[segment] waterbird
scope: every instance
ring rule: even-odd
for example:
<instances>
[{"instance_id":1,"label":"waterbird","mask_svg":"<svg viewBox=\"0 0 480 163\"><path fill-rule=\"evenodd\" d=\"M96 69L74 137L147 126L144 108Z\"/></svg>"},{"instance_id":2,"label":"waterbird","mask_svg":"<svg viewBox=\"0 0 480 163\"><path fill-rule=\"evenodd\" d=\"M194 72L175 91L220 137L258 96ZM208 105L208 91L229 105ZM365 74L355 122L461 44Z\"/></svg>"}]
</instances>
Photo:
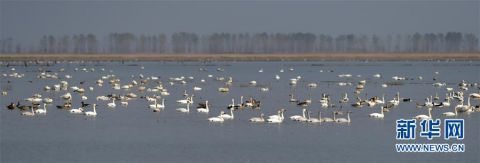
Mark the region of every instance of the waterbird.
<instances>
[{"instance_id":1,"label":"waterbird","mask_svg":"<svg viewBox=\"0 0 480 163\"><path fill-rule=\"evenodd\" d=\"M93 111L88 111L84 113L86 116L97 116L96 108L96 104L93 104Z\"/></svg>"},{"instance_id":2,"label":"waterbird","mask_svg":"<svg viewBox=\"0 0 480 163\"><path fill-rule=\"evenodd\" d=\"M384 118L384 107L381 107L381 112L379 113L373 113L369 114L369 117L378 118Z\"/></svg>"},{"instance_id":3,"label":"waterbird","mask_svg":"<svg viewBox=\"0 0 480 163\"><path fill-rule=\"evenodd\" d=\"M262 112L259 117L253 117L249 119L249 121L254 123L265 122L264 115Z\"/></svg>"}]
</instances>

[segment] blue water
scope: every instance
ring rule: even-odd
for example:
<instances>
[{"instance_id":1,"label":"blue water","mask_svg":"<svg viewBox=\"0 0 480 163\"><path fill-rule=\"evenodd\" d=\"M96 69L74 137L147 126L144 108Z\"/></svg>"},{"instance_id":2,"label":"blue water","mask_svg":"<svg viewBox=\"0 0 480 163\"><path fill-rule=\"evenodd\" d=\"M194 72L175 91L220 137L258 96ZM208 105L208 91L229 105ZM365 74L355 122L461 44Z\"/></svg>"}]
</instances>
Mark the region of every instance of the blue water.
<instances>
[{"instance_id":1,"label":"blue water","mask_svg":"<svg viewBox=\"0 0 480 163\"><path fill-rule=\"evenodd\" d=\"M427 110L414 107L416 102L423 103L425 98L437 94L443 99L446 92L445 87L436 88L431 85L435 82L446 82L448 87L456 88L461 79L471 83L480 82L480 61L430 62L206 62L124 62L66 62L45 66L25 66L2 63L1 74L9 74L13 72L26 74L24 78L1 77L1 90L8 90L8 96L1 96L0 123L0 162L480 162L480 117L478 113L462 114L455 117L465 119L465 140L445 140L441 137L430 141L417 135L417 140L407 141L395 140L395 120L403 118L410 118L419 114L427 114ZM109 109L105 106L109 101L96 101L95 97L112 93L125 94L132 92L140 96L158 94L151 92L138 92L136 88L128 90L113 90L106 80L102 88L95 83L100 76L114 74L121 80L122 85L138 79L138 75L151 76L159 76L164 86L171 94L165 97L167 106L163 111L156 113L148 109L149 102L140 98L129 101L128 107L123 107L117 101L117 108ZM348 124L327 123L313 124L295 122L287 119L282 124L253 124L248 122L249 118L256 116L261 112L267 115L274 115L279 108L286 108L286 116L301 114L301 109L288 101L291 91L300 99L306 99L311 92L313 104L308 107L314 116L320 109L324 116L330 117L333 111L351 111L352 122ZM44 91L43 86L57 84L61 80L67 80L70 86L80 86L79 81L85 81L82 87L86 88L87 103L97 103L98 116L94 118L71 114L66 110L56 109L54 105L60 105L64 101L59 97L68 91ZM353 92L357 81L367 79L366 89L359 94L361 98L384 95L387 101L392 99L398 90L401 97L411 98L412 102L402 103L397 107L386 113L383 120L369 118L368 114L380 111L379 107L354 108L349 105L354 102L355 96ZM396 153L395 143L464 143L467 150L463 153ZM4 106L20 100L22 104L29 104L22 99L32 96L35 92L54 99L54 103L48 106L48 114L31 117L21 116L18 110L7 110ZM235 112L235 119L219 124L210 123L205 119L215 116L229 104L234 97L238 102L241 95L258 99L263 103L260 110L245 109ZM183 90L191 94L195 85L204 89L195 93L195 103L208 99L211 106L209 115L192 112L186 114L179 113L174 109L185 106L177 105L176 100L183 99ZM219 93L216 88L225 86L225 82L216 81L215 77L231 77L234 81L229 93ZM336 108L321 108L318 102L323 92L331 96ZM62 79L37 79L36 76L43 70L57 72ZM392 85L382 89L381 84L393 81L392 76L405 76L414 80L400 81L400 85ZM169 84L168 77L195 77L186 84ZM441 113L452 110L458 102L454 100L451 107L432 110L433 118L443 119ZM344 92L348 93L350 101L343 105L336 103ZM73 96L74 109L80 106L80 94L71 92ZM297 86L289 86L289 78L302 77ZM309 89L306 85L312 82L318 83L318 88ZM338 74L351 73L352 78L339 78ZM337 82L352 82L352 86L338 86ZM94 72L74 71L84 68L95 68ZM477 87L470 87L466 94L479 91ZM257 87L249 86L251 80L257 80ZM268 87L270 91L264 92L260 91L259 87ZM372 78L375 73L382 73L382 78ZM472 105L479 105L479 100L471 100ZM149 82L147 87L154 87L156 82ZM274 79L276 73L282 78L278 81ZM71 79L62 78L66 74L72 75ZM424 80L418 80L417 76L422 76ZM201 83L199 79L205 79L206 83ZM94 87L93 91L88 90L89 86ZM216 71L220 67L226 71ZM204 67L208 71L199 71ZM258 72L263 67L264 73ZM62 67L65 71L59 72Z\"/></svg>"}]
</instances>

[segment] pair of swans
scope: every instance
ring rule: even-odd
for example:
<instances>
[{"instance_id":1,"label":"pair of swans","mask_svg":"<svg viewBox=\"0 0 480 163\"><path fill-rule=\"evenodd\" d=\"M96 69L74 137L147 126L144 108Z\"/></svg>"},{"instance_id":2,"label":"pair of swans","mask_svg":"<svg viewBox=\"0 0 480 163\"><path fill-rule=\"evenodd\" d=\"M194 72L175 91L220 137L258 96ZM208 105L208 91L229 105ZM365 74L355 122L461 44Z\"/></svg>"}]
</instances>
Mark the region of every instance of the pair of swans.
<instances>
[{"instance_id":1,"label":"pair of swans","mask_svg":"<svg viewBox=\"0 0 480 163\"><path fill-rule=\"evenodd\" d=\"M351 112L347 112L347 118L336 118L334 113L333 115L333 121L337 123L350 123L351 121L349 114Z\"/></svg>"},{"instance_id":2,"label":"pair of swans","mask_svg":"<svg viewBox=\"0 0 480 163\"><path fill-rule=\"evenodd\" d=\"M158 112L161 110L159 109L164 109L165 107L165 99L162 99L162 103L160 104L158 104L156 98L154 101L154 104L149 105L150 110L151 109L153 109L154 112Z\"/></svg>"},{"instance_id":3,"label":"pair of swans","mask_svg":"<svg viewBox=\"0 0 480 163\"><path fill-rule=\"evenodd\" d=\"M467 105L463 104L463 102L455 107L456 110L457 108L459 112L473 112L473 108L475 107L471 106L470 99L470 95L467 100Z\"/></svg>"},{"instance_id":4,"label":"pair of swans","mask_svg":"<svg viewBox=\"0 0 480 163\"><path fill-rule=\"evenodd\" d=\"M277 114L278 115L272 115L268 117L267 122L270 123L282 123L284 119L284 115L285 109L280 109Z\"/></svg>"}]
</instances>

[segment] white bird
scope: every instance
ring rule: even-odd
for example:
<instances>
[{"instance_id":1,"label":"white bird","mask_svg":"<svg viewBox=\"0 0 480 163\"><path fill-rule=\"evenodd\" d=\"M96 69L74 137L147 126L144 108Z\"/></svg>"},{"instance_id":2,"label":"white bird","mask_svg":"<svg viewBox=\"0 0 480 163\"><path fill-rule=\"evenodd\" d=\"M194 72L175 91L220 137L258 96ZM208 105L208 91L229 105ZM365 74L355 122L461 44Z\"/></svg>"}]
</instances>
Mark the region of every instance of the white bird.
<instances>
[{"instance_id":1,"label":"white bird","mask_svg":"<svg viewBox=\"0 0 480 163\"><path fill-rule=\"evenodd\" d=\"M445 100L446 101L441 102L441 107L449 107L451 105L450 102L450 98L447 97Z\"/></svg>"},{"instance_id":2,"label":"white bird","mask_svg":"<svg viewBox=\"0 0 480 163\"><path fill-rule=\"evenodd\" d=\"M31 112L29 111L25 111L21 113L21 115L28 116L34 116L35 114L34 109L33 111L33 107L31 107Z\"/></svg>"},{"instance_id":3,"label":"white bird","mask_svg":"<svg viewBox=\"0 0 480 163\"><path fill-rule=\"evenodd\" d=\"M260 117L253 117L248 120L251 122L257 123L261 122L265 122L264 115L262 112L260 115Z\"/></svg>"},{"instance_id":4,"label":"white bird","mask_svg":"<svg viewBox=\"0 0 480 163\"><path fill-rule=\"evenodd\" d=\"M121 105L125 107L129 106L128 105L128 101L121 101Z\"/></svg>"},{"instance_id":5,"label":"white bird","mask_svg":"<svg viewBox=\"0 0 480 163\"><path fill-rule=\"evenodd\" d=\"M480 93L471 93L469 96L472 98L476 99L480 99Z\"/></svg>"},{"instance_id":6,"label":"white bird","mask_svg":"<svg viewBox=\"0 0 480 163\"><path fill-rule=\"evenodd\" d=\"M208 113L209 112L208 99L205 103L205 108L197 108L197 112L204 113Z\"/></svg>"},{"instance_id":7,"label":"white bird","mask_svg":"<svg viewBox=\"0 0 480 163\"><path fill-rule=\"evenodd\" d=\"M71 94L69 93L67 93L61 96L61 97L66 100L68 100L72 98Z\"/></svg>"},{"instance_id":8,"label":"white bird","mask_svg":"<svg viewBox=\"0 0 480 163\"><path fill-rule=\"evenodd\" d=\"M107 104L108 107L112 108L116 107L115 100L115 98L112 98L112 102Z\"/></svg>"},{"instance_id":9,"label":"white bird","mask_svg":"<svg viewBox=\"0 0 480 163\"><path fill-rule=\"evenodd\" d=\"M426 119L432 119L431 110L433 109L429 108L428 109L428 115L418 115L413 118L421 120Z\"/></svg>"},{"instance_id":10,"label":"white bird","mask_svg":"<svg viewBox=\"0 0 480 163\"><path fill-rule=\"evenodd\" d=\"M221 116L223 113L223 111L222 111L219 116L213 117L208 118L208 121L213 122L221 122L219 123L224 122L224 118L221 117Z\"/></svg>"},{"instance_id":11,"label":"white bird","mask_svg":"<svg viewBox=\"0 0 480 163\"><path fill-rule=\"evenodd\" d=\"M82 96L81 99L83 100L87 100L89 98L86 96Z\"/></svg>"},{"instance_id":12,"label":"white bird","mask_svg":"<svg viewBox=\"0 0 480 163\"><path fill-rule=\"evenodd\" d=\"M306 108L303 108L302 111L302 115L294 115L289 117L290 119L291 120L296 121L300 121L302 119L306 118Z\"/></svg>"},{"instance_id":13,"label":"white bird","mask_svg":"<svg viewBox=\"0 0 480 163\"><path fill-rule=\"evenodd\" d=\"M334 118L335 122L340 123L350 123L351 121L349 114L349 112L347 112L347 119L343 118L341 118L335 119L335 115L334 113Z\"/></svg>"},{"instance_id":14,"label":"white bird","mask_svg":"<svg viewBox=\"0 0 480 163\"><path fill-rule=\"evenodd\" d=\"M97 115L96 108L96 104L93 104L93 111L88 111L84 113L86 116L96 116Z\"/></svg>"},{"instance_id":15,"label":"white bird","mask_svg":"<svg viewBox=\"0 0 480 163\"><path fill-rule=\"evenodd\" d=\"M384 118L384 108L382 105L381 109L381 113L373 113L369 114L369 117L378 118Z\"/></svg>"},{"instance_id":16,"label":"white bird","mask_svg":"<svg viewBox=\"0 0 480 163\"><path fill-rule=\"evenodd\" d=\"M457 115L457 110L455 107L454 112L445 112L441 114L444 116L448 116L446 117L455 116Z\"/></svg>"},{"instance_id":17,"label":"white bird","mask_svg":"<svg viewBox=\"0 0 480 163\"><path fill-rule=\"evenodd\" d=\"M46 114L47 112L46 103L43 104L43 109L39 109L35 110L35 113L40 114Z\"/></svg>"},{"instance_id":18,"label":"white bird","mask_svg":"<svg viewBox=\"0 0 480 163\"><path fill-rule=\"evenodd\" d=\"M280 79L280 77L277 73L277 75L275 75L275 79L278 80Z\"/></svg>"},{"instance_id":19,"label":"white bird","mask_svg":"<svg viewBox=\"0 0 480 163\"><path fill-rule=\"evenodd\" d=\"M348 94L346 93L345 92L342 98L339 102L340 103L345 103L349 101Z\"/></svg>"},{"instance_id":20,"label":"white bird","mask_svg":"<svg viewBox=\"0 0 480 163\"><path fill-rule=\"evenodd\" d=\"M176 110L183 113L188 113L190 110L190 106L189 108L190 104L189 102L187 105L187 108L177 108Z\"/></svg>"},{"instance_id":21,"label":"white bird","mask_svg":"<svg viewBox=\"0 0 480 163\"><path fill-rule=\"evenodd\" d=\"M270 117L267 120L268 123L282 123L284 119L284 115L283 114L285 110L284 109L280 109L282 110L279 110L277 115L268 116Z\"/></svg>"},{"instance_id":22,"label":"white bird","mask_svg":"<svg viewBox=\"0 0 480 163\"><path fill-rule=\"evenodd\" d=\"M193 89L196 91L199 91L203 89L200 87L195 86Z\"/></svg>"},{"instance_id":23,"label":"white bird","mask_svg":"<svg viewBox=\"0 0 480 163\"><path fill-rule=\"evenodd\" d=\"M222 111L222 114L220 114L220 117L223 117L221 118L229 120L234 119L233 109L234 111L233 107L231 110L230 108L230 114L228 114Z\"/></svg>"},{"instance_id":24,"label":"white bird","mask_svg":"<svg viewBox=\"0 0 480 163\"><path fill-rule=\"evenodd\" d=\"M72 109L71 108L70 113L75 114L79 114L83 113L84 109L83 111L83 108L79 107L81 108L76 109Z\"/></svg>"},{"instance_id":25,"label":"white bird","mask_svg":"<svg viewBox=\"0 0 480 163\"><path fill-rule=\"evenodd\" d=\"M398 106L400 101L399 102L400 98L399 92L398 91L396 97L394 97L394 99L389 101L388 103L394 106Z\"/></svg>"},{"instance_id":26,"label":"white bird","mask_svg":"<svg viewBox=\"0 0 480 163\"><path fill-rule=\"evenodd\" d=\"M462 104L457 105L455 108L456 110L457 108L459 112L473 112L473 106L471 106L470 101L470 95L467 99L467 105L463 104L463 102L462 100Z\"/></svg>"},{"instance_id":27,"label":"white bird","mask_svg":"<svg viewBox=\"0 0 480 163\"><path fill-rule=\"evenodd\" d=\"M321 113L319 110L318 114L318 118L311 118L309 113L308 115L308 121L306 122L315 123L321 123L322 122Z\"/></svg>"},{"instance_id":28,"label":"white bird","mask_svg":"<svg viewBox=\"0 0 480 163\"><path fill-rule=\"evenodd\" d=\"M335 120L334 119L329 117L326 117L322 119L321 118L322 122L334 122ZM334 115L333 115L334 117L336 116ZM333 112L333 114L334 114L334 113Z\"/></svg>"},{"instance_id":29,"label":"white bird","mask_svg":"<svg viewBox=\"0 0 480 163\"><path fill-rule=\"evenodd\" d=\"M187 104L189 101L189 97L185 98L187 99L178 100L175 102L182 104Z\"/></svg>"},{"instance_id":30,"label":"white bird","mask_svg":"<svg viewBox=\"0 0 480 163\"><path fill-rule=\"evenodd\" d=\"M43 101L45 103L52 103L53 101L53 99L46 97L48 98L44 98Z\"/></svg>"},{"instance_id":31,"label":"white bird","mask_svg":"<svg viewBox=\"0 0 480 163\"><path fill-rule=\"evenodd\" d=\"M159 111L159 109L163 109L165 106L164 102L165 100L166 99L162 99L162 103L161 104L157 104L157 100L155 98L154 103L154 104L149 105L150 110L151 109L154 109L154 111Z\"/></svg>"}]
</instances>

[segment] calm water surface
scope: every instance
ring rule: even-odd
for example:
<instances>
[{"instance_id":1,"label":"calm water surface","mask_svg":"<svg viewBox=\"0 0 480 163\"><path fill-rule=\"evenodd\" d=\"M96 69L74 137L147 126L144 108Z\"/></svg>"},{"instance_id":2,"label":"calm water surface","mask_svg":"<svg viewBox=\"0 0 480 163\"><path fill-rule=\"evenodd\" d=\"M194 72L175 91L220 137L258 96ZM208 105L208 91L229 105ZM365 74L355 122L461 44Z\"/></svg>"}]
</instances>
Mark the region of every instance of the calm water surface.
<instances>
[{"instance_id":1,"label":"calm water surface","mask_svg":"<svg viewBox=\"0 0 480 163\"><path fill-rule=\"evenodd\" d=\"M50 66L14 66L6 67L4 62L0 69L2 73L12 73L11 68L15 67L15 72L24 73L24 78L1 77L1 87L8 90L8 96L1 96L0 123L0 154L1 162L480 162L480 113L460 114L457 118L465 118L465 139L460 141L435 138L430 141L420 137L413 141L396 141L395 136L395 120L402 118L410 118L419 114L427 114L427 110L415 108L415 102L423 103L425 98L436 93L443 99L446 92L445 88L436 88L431 85L435 82L446 82L448 87L456 88L461 79L470 82L480 82L480 62L465 62L211 62L207 63L193 62L128 62L124 63L114 62L61 63ZM113 90L107 82L101 88L94 82L103 75L114 74L125 84L132 81L131 75L158 76L172 95L166 97L166 109L156 114L149 109L146 99L132 99L126 108L117 103L117 108L107 109L105 101L96 101L95 97L112 93L121 94L133 92L140 96L156 94L151 92L138 92L134 89L128 90ZM313 102L309 109L316 116L317 110L322 110L323 115L331 117L331 111L341 110L338 103L341 93L347 92L350 99L349 103L343 105L341 111L351 111L352 124L325 123L319 124L299 123L287 120L280 124L249 124L248 119L262 112L266 115L274 115L279 107L287 108L286 116L301 114L301 109L288 101L291 91L300 99L306 99L310 91ZM64 102L59 96L67 92L43 91L43 87L59 83L60 79L37 79L39 68L56 72L62 77L66 74L73 75L71 79L61 79L68 81L71 86L80 86L79 81L85 81L84 88L92 86L96 90L84 92L89 97L86 103L97 103L98 116L94 118L71 114L67 111L54 108ZM412 102L401 103L398 107L388 112L383 120L369 118L368 114L380 111L379 107L353 108L355 83L363 79L367 80L366 89L360 94L361 98L385 95L386 100L391 100L398 90L401 97L412 98ZM54 103L49 108L47 115L30 117L21 116L18 110L10 111L3 106L31 96L35 93L39 93L46 97L53 97ZM396 153L395 143L466 143L466 153ZM231 102L231 98L238 100L241 95L248 97L252 96L262 102L262 110L251 110L235 111L235 119L221 124L214 124L206 121L207 117L215 116ZM183 98L183 89L191 93L194 85L204 89L195 93L195 103L209 99L212 106L209 115L192 112L185 115L174 110L180 107L175 101ZM224 86L224 82L215 81L215 77L228 77L233 76L234 82L228 93L219 93L216 88ZM318 100L322 93L330 94L337 107L325 109L320 107ZM405 76L414 80L401 81L397 84L382 89L381 84L394 81L391 76ZM168 77L195 77L186 84L168 84ZM450 108L436 109L432 112L434 118L442 118L441 113L454 110ZM288 84L290 77L303 76L297 86L293 87ZM77 109L80 105L80 95L73 92L73 106ZM74 71L74 68L84 68L96 68L95 72ZM312 82L318 83L318 88L308 89L306 85ZM338 74L351 73L352 78L339 78ZM337 82L352 82L352 86L339 86ZM247 84L252 80L256 80L258 84L255 88ZM470 87L467 93L478 92L477 87ZM259 87L267 87L271 90L267 92L259 91ZM372 78L375 73L381 73L383 78ZM274 79L276 73L282 78L278 81ZM480 101L472 100L472 105L478 105ZM215 71L220 66L226 71ZM148 86L153 87L156 83L150 82ZM57 72L62 68L66 68L64 72ZM418 80L417 76L422 76L424 80ZM205 79L206 83L201 83L199 79ZM263 67L263 74L257 71ZM103 67L107 71L98 71ZM208 71L199 71L204 67Z\"/></svg>"}]
</instances>

